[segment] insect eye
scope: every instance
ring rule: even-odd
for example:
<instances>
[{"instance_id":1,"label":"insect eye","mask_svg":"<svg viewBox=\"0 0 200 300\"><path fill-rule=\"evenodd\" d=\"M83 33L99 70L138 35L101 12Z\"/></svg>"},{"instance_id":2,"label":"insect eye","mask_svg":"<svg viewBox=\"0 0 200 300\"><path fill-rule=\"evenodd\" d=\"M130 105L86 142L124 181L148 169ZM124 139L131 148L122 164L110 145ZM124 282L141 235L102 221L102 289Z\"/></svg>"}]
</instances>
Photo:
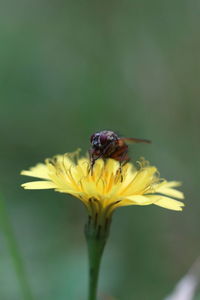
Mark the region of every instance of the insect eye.
<instances>
[{"instance_id":1,"label":"insect eye","mask_svg":"<svg viewBox=\"0 0 200 300\"><path fill-rule=\"evenodd\" d=\"M100 138L100 142L102 145L106 144L106 143L108 140L107 136L105 135L101 135Z\"/></svg>"}]
</instances>

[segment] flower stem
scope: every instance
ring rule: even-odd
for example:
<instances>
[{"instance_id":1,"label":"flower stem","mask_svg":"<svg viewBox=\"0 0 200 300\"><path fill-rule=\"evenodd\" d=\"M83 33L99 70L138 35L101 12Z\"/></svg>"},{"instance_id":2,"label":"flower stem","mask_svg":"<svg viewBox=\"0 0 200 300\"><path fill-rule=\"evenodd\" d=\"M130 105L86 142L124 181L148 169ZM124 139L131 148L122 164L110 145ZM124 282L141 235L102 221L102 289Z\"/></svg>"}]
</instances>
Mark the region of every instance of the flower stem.
<instances>
[{"instance_id":1,"label":"flower stem","mask_svg":"<svg viewBox=\"0 0 200 300\"><path fill-rule=\"evenodd\" d=\"M2 195L0 195L0 223L4 232L10 254L12 258L14 267L20 284L24 300L33 300L32 292L31 291L27 278L24 265L23 260L21 256L12 226L7 212L6 206L3 199Z\"/></svg>"},{"instance_id":2,"label":"flower stem","mask_svg":"<svg viewBox=\"0 0 200 300\"><path fill-rule=\"evenodd\" d=\"M87 242L88 249L89 265L89 287L88 300L96 300L97 294L98 278L101 260L103 252L109 233L110 221L102 225L97 224L94 222L89 218L89 220L85 227L85 234Z\"/></svg>"}]
</instances>

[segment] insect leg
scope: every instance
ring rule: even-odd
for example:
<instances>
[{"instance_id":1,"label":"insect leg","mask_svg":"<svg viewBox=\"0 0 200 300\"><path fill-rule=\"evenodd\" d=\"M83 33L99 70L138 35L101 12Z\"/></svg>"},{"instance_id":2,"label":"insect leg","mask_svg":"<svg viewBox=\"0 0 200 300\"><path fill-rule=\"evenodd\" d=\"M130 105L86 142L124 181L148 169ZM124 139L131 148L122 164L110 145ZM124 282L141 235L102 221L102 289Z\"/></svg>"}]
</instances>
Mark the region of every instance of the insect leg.
<instances>
[{"instance_id":1,"label":"insect leg","mask_svg":"<svg viewBox=\"0 0 200 300\"><path fill-rule=\"evenodd\" d=\"M96 159L93 157L92 150L91 149L88 151L89 153L90 164L88 173L90 173L90 171L92 176L93 174L93 167Z\"/></svg>"},{"instance_id":2,"label":"insect leg","mask_svg":"<svg viewBox=\"0 0 200 300\"><path fill-rule=\"evenodd\" d=\"M118 161L119 161L120 166L119 167L119 171L121 175L121 181L123 181L122 171L122 167L129 159L128 154L127 156L128 150L128 145L124 144L126 145L121 146L111 157L112 158Z\"/></svg>"},{"instance_id":3,"label":"insect leg","mask_svg":"<svg viewBox=\"0 0 200 300\"><path fill-rule=\"evenodd\" d=\"M104 156L108 150L110 146L110 144L108 144L99 155L95 155L95 156L94 158L93 151L92 149L89 150L90 164L90 170L92 174L93 167L95 163L95 161L99 159L100 158L104 157Z\"/></svg>"},{"instance_id":4,"label":"insect leg","mask_svg":"<svg viewBox=\"0 0 200 300\"><path fill-rule=\"evenodd\" d=\"M119 169L121 177L121 183L123 181L122 168L122 166L126 164L128 161L129 160L127 156L128 150L128 145L122 154L121 157L121 159L119 161L120 165Z\"/></svg>"}]
</instances>

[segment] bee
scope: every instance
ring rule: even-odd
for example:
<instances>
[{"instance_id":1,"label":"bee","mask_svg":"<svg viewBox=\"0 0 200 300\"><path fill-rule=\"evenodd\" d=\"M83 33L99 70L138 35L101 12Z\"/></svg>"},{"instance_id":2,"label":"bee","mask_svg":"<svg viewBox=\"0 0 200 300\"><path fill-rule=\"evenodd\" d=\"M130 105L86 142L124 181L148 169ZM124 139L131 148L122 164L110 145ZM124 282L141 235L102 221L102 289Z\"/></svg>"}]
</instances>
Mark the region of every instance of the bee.
<instances>
[{"instance_id":1,"label":"bee","mask_svg":"<svg viewBox=\"0 0 200 300\"><path fill-rule=\"evenodd\" d=\"M93 134L90 138L91 145L91 149L89 150L90 162L91 172L92 170L96 160L100 158L101 158L105 159L110 158L114 159L120 163L120 168L121 170L121 166L130 160L128 153L128 143L152 143L148 140L144 139L133 138L119 137L115 132L108 130L102 130L104 131L97 132Z\"/></svg>"}]
</instances>

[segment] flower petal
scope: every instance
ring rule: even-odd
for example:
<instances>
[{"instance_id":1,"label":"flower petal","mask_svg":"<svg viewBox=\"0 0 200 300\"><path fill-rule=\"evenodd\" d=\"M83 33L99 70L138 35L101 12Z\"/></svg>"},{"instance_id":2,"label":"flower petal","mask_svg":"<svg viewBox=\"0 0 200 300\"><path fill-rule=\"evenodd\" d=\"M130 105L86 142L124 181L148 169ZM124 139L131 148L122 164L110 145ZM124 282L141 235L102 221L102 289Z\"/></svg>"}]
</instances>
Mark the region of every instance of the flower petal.
<instances>
[{"instance_id":1,"label":"flower petal","mask_svg":"<svg viewBox=\"0 0 200 300\"><path fill-rule=\"evenodd\" d=\"M146 188L150 186L150 185L154 179L155 174L157 171L158 170L154 167L147 167L144 169L140 169L137 173L133 175L133 179L132 182L130 182L126 188L121 191L121 194L127 195L128 198L130 194L131 195L143 194Z\"/></svg>"},{"instance_id":2,"label":"flower petal","mask_svg":"<svg viewBox=\"0 0 200 300\"><path fill-rule=\"evenodd\" d=\"M40 163L33 167L29 169L31 170L25 170L21 171L21 173L19 174L24 175L38 178L45 179L49 179L49 174L48 176L49 171L47 165Z\"/></svg>"},{"instance_id":3,"label":"flower petal","mask_svg":"<svg viewBox=\"0 0 200 300\"><path fill-rule=\"evenodd\" d=\"M33 181L35 182L30 182L22 184L21 186L25 189L53 189L57 187L58 186L53 183L54 182L48 181Z\"/></svg>"},{"instance_id":4,"label":"flower petal","mask_svg":"<svg viewBox=\"0 0 200 300\"><path fill-rule=\"evenodd\" d=\"M122 204L125 205L148 205L153 203L154 202L153 199L148 198L150 197L138 195L134 195L132 196L128 196L126 199L122 200Z\"/></svg>"},{"instance_id":5,"label":"flower petal","mask_svg":"<svg viewBox=\"0 0 200 300\"><path fill-rule=\"evenodd\" d=\"M179 182L171 181L173 182L165 182L161 183L159 187L157 189L155 185L155 191L162 194L166 194L165 195L180 199L184 199L184 194L180 191L173 189L173 187L179 186L182 184Z\"/></svg>"},{"instance_id":6,"label":"flower petal","mask_svg":"<svg viewBox=\"0 0 200 300\"><path fill-rule=\"evenodd\" d=\"M165 186L169 188L172 188L180 186L183 184L179 181L168 181L170 182L165 181Z\"/></svg>"},{"instance_id":7,"label":"flower petal","mask_svg":"<svg viewBox=\"0 0 200 300\"><path fill-rule=\"evenodd\" d=\"M183 203L180 201L178 201L168 197L156 195L152 195L154 196L149 196L149 199L150 197L153 201L153 204L169 209L178 211L182 211L182 207L184 207L184 203Z\"/></svg>"}]
</instances>

